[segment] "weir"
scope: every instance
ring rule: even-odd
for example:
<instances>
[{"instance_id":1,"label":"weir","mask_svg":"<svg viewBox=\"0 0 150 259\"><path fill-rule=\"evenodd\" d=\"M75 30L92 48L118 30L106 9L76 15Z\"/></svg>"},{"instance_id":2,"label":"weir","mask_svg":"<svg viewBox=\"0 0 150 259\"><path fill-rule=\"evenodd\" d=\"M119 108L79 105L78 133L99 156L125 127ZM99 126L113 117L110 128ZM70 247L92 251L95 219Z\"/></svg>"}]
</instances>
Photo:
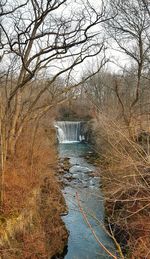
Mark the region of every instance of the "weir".
<instances>
[{"instance_id":1,"label":"weir","mask_svg":"<svg viewBox=\"0 0 150 259\"><path fill-rule=\"evenodd\" d=\"M85 140L85 137L83 133L82 135L82 126L83 122L81 121L57 121L55 124L56 129L57 127L57 135L59 143L73 143L80 142Z\"/></svg>"}]
</instances>

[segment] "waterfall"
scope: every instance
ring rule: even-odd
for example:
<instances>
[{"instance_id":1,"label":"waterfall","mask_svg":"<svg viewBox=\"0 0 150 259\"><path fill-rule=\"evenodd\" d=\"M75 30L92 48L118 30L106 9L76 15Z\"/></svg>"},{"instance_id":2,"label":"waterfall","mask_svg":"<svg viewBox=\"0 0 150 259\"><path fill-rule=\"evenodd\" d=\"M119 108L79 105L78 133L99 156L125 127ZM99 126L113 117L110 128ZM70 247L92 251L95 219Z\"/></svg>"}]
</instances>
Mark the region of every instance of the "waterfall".
<instances>
[{"instance_id":1,"label":"waterfall","mask_svg":"<svg viewBox=\"0 0 150 259\"><path fill-rule=\"evenodd\" d=\"M67 121L57 121L55 124L56 129L57 127L57 134L59 142L60 143L67 143L80 142L84 140L84 136L81 135L81 123L83 122Z\"/></svg>"}]
</instances>

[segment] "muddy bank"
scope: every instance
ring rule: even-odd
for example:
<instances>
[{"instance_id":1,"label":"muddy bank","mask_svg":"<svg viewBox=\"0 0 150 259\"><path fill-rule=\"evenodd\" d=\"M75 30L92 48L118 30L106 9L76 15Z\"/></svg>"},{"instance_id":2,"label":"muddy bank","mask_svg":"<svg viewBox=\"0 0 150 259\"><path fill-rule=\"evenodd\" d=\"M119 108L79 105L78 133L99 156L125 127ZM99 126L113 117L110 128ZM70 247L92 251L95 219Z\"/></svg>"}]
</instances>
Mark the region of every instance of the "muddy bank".
<instances>
[{"instance_id":1,"label":"muddy bank","mask_svg":"<svg viewBox=\"0 0 150 259\"><path fill-rule=\"evenodd\" d=\"M1 225L0 232L1 232L0 245L0 254L3 259L16 259L33 258L51 258L55 255L63 254L62 253L67 241L68 235L66 228L61 218L61 214L63 214L67 210L64 199L61 192L60 187L56 181L55 177L48 174L44 176L43 181L39 189L35 190L32 194L32 196L27 205L19 216L12 215L12 218L6 221L4 225Z\"/></svg>"}]
</instances>

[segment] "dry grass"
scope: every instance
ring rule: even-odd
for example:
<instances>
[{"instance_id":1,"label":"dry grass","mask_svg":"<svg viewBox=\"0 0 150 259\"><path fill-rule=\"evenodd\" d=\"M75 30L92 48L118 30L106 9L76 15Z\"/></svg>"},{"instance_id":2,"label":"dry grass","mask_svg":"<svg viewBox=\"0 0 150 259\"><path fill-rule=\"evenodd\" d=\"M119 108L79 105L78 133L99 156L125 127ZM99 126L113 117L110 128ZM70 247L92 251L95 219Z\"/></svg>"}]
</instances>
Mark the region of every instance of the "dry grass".
<instances>
[{"instance_id":1,"label":"dry grass","mask_svg":"<svg viewBox=\"0 0 150 259\"><path fill-rule=\"evenodd\" d=\"M97 142L97 147L102 155L102 164L103 168L102 172L103 184L103 189L105 193L105 202L107 215L117 240L121 243L123 251L125 252L127 258L150 258L149 251L150 235L150 166L147 153L148 149L138 143L135 137L131 139L128 134L128 129L124 127L123 123L110 119L108 116L100 114L96 122ZM137 128L133 132L138 132Z\"/></svg>"},{"instance_id":2,"label":"dry grass","mask_svg":"<svg viewBox=\"0 0 150 259\"><path fill-rule=\"evenodd\" d=\"M5 201L3 210L3 214L1 214L1 219L0 234L9 232L7 228L7 221L9 220L10 224L16 225L13 235L14 235L13 239L10 238L9 242L5 245L0 247L0 256L5 259L16 258L22 259L27 258L47 258L52 255L52 256L56 253L62 252L64 246L67 238L67 233L64 225L60 217L60 213L66 211L65 203L55 176L55 170L57 163L57 155L55 145L55 133L52 128L48 128L43 126L39 127L36 136L33 149L33 156L31 156L32 130L32 126L27 125L27 126L22 135L17 147L16 157L12 160L8 160L5 175ZM39 195L34 198L31 203L32 195L34 190L38 190ZM27 219L29 214L31 214L31 223ZM20 222L19 218L22 213L25 213ZM13 229L12 225L9 229Z\"/></svg>"},{"instance_id":3,"label":"dry grass","mask_svg":"<svg viewBox=\"0 0 150 259\"><path fill-rule=\"evenodd\" d=\"M56 151L54 147L54 136L51 132L51 144L46 133L44 128L39 128L36 137L33 152L33 158L31 162L30 146L31 142L31 132L29 127L23 134L18 144L16 157L10 161L8 159L5 175L5 191L4 200L5 198L4 206L4 210L5 216L15 212L16 213L20 211L25 205L27 199L30 195L33 189L39 186L45 174L49 171L49 176L53 175L53 168L55 168L57 162L57 158ZM49 163L49 168L47 167Z\"/></svg>"}]
</instances>

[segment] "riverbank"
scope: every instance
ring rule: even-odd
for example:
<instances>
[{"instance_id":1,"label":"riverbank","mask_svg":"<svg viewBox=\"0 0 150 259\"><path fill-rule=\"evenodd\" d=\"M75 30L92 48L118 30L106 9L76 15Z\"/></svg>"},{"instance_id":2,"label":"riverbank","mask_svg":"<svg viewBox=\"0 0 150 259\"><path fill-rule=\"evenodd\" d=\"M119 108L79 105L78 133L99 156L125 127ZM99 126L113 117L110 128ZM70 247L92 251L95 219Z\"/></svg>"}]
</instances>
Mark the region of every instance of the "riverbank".
<instances>
[{"instance_id":1,"label":"riverbank","mask_svg":"<svg viewBox=\"0 0 150 259\"><path fill-rule=\"evenodd\" d=\"M126 170L121 170L109 171L107 167L108 171L102 176L103 188L102 188L105 196L105 200L106 222L108 223L108 227L110 228L121 247L125 258L145 258L149 251L149 234L150 230L149 207L149 188L141 180L139 176L136 171L131 171L126 174Z\"/></svg>"},{"instance_id":2,"label":"riverbank","mask_svg":"<svg viewBox=\"0 0 150 259\"><path fill-rule=\"evenodd\" d=\"M65 213L67 209L56 175L57 165L57 153L55 143L55 134L52 128L44 128L38 129L34 145L34 150L31 157L30 150L30 142L26 140L28 136L25 133L18 145L18 152L16 155L16 159L12 161L8 160L5 175L5 197L3 210L0 216L0 255L3 259L46 258L51 258L56 255L61 254L67 242L68 233L60 215Z\"/></svg>"},{"instance_id":3,"label":"riverbank","mask_svg":"<svg viewBox=\"0 0 150 259\"><path fill-rule=\"evenodd\" d=\"M104 194L105 200L106 224L110 231L114 236L120 245L125 258L131 259L144 258L149 258L149 247L150 239L149 235L150 229L150 213L149 215L150 207L149 200L150 196L149 194L150 186L149 188L150 178L149 169L150 167L146 152L143 147L139 142L128 137L128 133L123 126L123 125L108 119L107 117L99 117L99 121L97 122L96 135L97 140L96 144L96 148L99 154L100 159L99 163L100 173L102 181L102 189Z\"/></svg>"}]
</instances>

